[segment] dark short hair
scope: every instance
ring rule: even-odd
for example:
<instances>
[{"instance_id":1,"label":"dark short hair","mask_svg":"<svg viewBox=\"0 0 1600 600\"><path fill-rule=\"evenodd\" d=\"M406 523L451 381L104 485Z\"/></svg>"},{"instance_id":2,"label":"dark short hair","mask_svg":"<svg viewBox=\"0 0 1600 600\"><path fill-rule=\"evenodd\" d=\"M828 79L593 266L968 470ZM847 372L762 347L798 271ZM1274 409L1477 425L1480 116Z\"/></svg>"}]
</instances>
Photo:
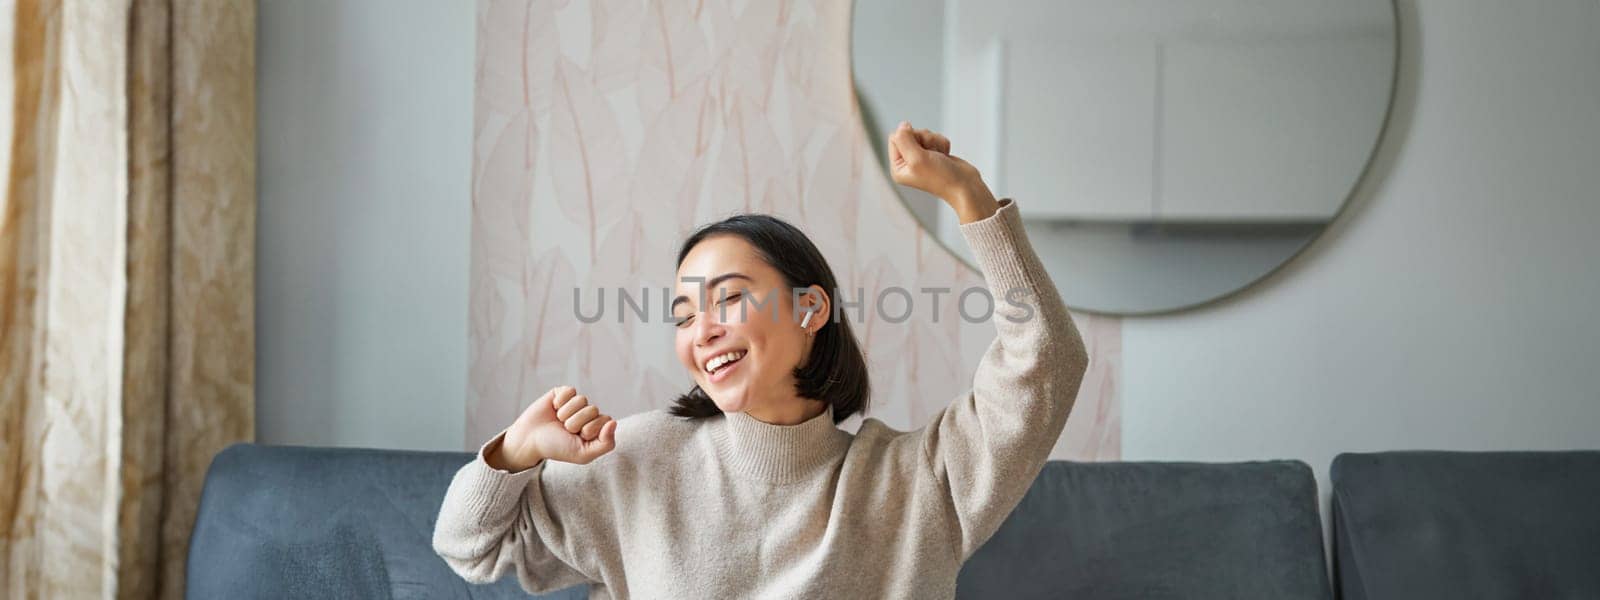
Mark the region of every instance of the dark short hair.
<instances>
[{"instance_id":1,"label":"dark short hair","mask_svg":"<svg viewBox=\"0 0 1600 600\"><path fill-rule=\"evenodd\" d=\"M753 246L762 260L779 272L790 289L820 285L829 296L830 306L838 286L834 273L823 255L801 230L781 219L768 214L739 214L698 228L682 244L677 260L680 267L691 250L707 238L723 235L737 236ZM832 310L832 317L817 331L808 359L794 370L797 395L827 402L833 407L833 418L836 424L868 408L870 385L865 358L842 310ZM687 392L679 396L668 412L673 415L693 419L712 417L723 413L697 383Z\"/></svg>"}]
</instances>

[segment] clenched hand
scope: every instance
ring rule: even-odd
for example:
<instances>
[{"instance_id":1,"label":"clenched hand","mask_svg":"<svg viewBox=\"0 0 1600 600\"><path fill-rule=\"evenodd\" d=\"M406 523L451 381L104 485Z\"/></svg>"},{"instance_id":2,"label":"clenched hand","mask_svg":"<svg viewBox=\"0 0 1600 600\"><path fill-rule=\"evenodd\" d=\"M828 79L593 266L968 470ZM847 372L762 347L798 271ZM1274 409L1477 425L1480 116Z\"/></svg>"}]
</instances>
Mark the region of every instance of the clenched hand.
<instances>
[{"instance_id":1,"label":"clenched hand","mask_svg":"<svg viewBox=\"0 0 1600 600\"><path fill-rule=\"evenodd\" d=\"M617 421L604 414L571 386L560 386L549 391L530 405L506 431L502 444L485 455L485 459L491 467L515 472L531 468L545 459L584 465L614 450Z\"/></svg>"}]
</instances>

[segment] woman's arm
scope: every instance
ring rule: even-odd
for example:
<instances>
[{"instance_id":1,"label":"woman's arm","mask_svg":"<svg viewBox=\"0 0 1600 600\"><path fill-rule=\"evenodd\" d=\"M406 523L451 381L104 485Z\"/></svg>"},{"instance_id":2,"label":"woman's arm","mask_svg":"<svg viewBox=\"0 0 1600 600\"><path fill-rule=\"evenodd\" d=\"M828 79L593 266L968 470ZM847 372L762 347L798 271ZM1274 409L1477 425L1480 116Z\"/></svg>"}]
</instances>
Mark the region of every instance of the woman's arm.
<instances>
[{"instance_id":1,"label":"woman's arm","mask_svg":"<svg viewBox=\"0 0 1600 600\"><path fill-rule=\"evenodd\" d=\"M971 392L942 410L924 433L923 449L937 481L946 482L961 527L961 559L970 556L997 530L1035 480L1064 428L1088 364L1087 350L1068 312L1025 237L1014 201L1006 198L991 217L960 225L994 298L995 311L991 318L998 334L981 359L974 376Z\"/></svg>"},{"instance_id":2,"label":"woman's arm","mask_svg":"<svg viewBox=\"0 0 1600 600\"><path fill-rule=\"evenodd\" d=\"M596 581L574 566L575 558L566 552L571 546L565 510L554 509L546 482L554 475L546 469L554 463L546 459L525 470L510 472L490 467L485 457L497 451L504 438L504 431L484 445L474 459L457 471L445 495L433 533L432 544L434 551L458 574L469 582L482 584L500 580L509 570L514 572L522 588L531 593L545 593Z\"/></svg>"},{"instance_id":3,"label":"woman's arm","mask_svg":"<svg viewBox=\"0 0 1600 600\"><path fill-rule=\"evenodd\" d=\"M892 138L891 156L904 166L894 174L897 182L920 187L945 199L961 220L960 230L969 244L995 303L991 319L998 333L978 365L971 391L940 411L921 435L922 457L937 482L946 487L960 531L960 559L965 560L993 534L1029 489L1063 430L1089 362L1085 345L1068 311L1025 234L1016 203L1010 199L996 201L972 166L949 153L949 142L937 134L902 125Z\"/></svg>"},{"instance_id":4,"label":"woman's arm","mask_svg":"<svg viewBox=\"0 0 1600 600\"><path fill-rule=\"evenodd\" d=\"M614 537L603 495L594 493L597 466L585 466L614 449L616 422L603 415L572 387L564 386L552 390L531 404L513 424L483 445L473 460L457 471L444 497L433 535L433 550L457 573L470 582L485 583L501 579L507 570L514 570L523 589L537 594L598 581L593 559L602 537ZM580 563L575 549L585 547L589 564Z\"/></svg>"}]
</instances>

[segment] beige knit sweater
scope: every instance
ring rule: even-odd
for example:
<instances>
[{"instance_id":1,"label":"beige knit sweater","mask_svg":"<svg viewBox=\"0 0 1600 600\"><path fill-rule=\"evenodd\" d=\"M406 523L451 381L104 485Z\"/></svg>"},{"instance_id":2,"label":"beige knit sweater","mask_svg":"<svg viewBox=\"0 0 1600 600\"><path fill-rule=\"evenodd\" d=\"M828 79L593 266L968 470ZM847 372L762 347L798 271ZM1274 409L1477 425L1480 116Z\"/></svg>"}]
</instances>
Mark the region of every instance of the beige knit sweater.
<instances>
[{"instance_id":1,"label":"beige knit sweater","mask_svg":"<svg viewBox=\"0 0 1600 600\"><path fill-rule=\"evenodd\" d=\"M615 450L585 466L547 460L515 474L488 467L482 452L503 439L503 431L456 473L441 506L432 547L456 572L471 582L489 582L513 572L525 590L541 593L589 582L590 598L953 598L960 565L994 533L1035 480L1065 425L1088 363L1085 344L1024 233L1015 202L1004 198L996 215L960 226L995 299L992 320L999 334L980 361L972 384L922 428L904 433L868 417L854 435L835 427L832 410L796 426L771 425L740 413L690 421L657 410L620 419ZM1020 301L1023 309L1004 300L1012 287Z\"/></svg>"}]
</instances>

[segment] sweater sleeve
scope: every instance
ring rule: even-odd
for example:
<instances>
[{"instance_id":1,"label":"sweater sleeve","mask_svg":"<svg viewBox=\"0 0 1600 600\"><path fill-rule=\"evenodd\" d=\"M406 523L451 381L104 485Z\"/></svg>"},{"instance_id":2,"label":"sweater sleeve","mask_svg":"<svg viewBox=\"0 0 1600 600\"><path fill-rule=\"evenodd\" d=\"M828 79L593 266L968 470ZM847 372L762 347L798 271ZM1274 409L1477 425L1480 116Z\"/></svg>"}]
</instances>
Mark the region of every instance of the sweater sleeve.
<instances>
[{"instance_id":1,"label":"sweater sleeve","mask_svg":"<svg viewBox=\"0 0 1600 600\"><path fill-rule=\"evenodd\" d=\"M971 390L940 411L922 434L921 449L936 481L947 491L960 532L959 560L964 561L989 539L1024 496L1041 470L1065 425L1089 362L1086 347L1067 309L1027 239L1014 200L1007 197L993 216L960 226L993 297L994 312L990 319L998 332L977 366Z\"/></svg>"},{"instance_id":2,"label":"sweater sleeve","mask_svg":"<svg viewBox=\"0 0 1600 600\"><path fill-rule=\"evenodd\" d=\"M474 459L457 471L445 495L433 532L432 549L458 574L471 583L489 583L501 579L509 569L515 573L521 587L531 593L545 593L598 581L577 568L571 538L574 525L552 491L571 488L578 470L553 468L549 460L542 461L533 467L513 473L491 467L485 462L484 455L504 440L504 430L482 446ZM562 482L551 482L551 478L566 477ZM557 467L580 467L563 463Z\"/></svg>"}]
</instances>

